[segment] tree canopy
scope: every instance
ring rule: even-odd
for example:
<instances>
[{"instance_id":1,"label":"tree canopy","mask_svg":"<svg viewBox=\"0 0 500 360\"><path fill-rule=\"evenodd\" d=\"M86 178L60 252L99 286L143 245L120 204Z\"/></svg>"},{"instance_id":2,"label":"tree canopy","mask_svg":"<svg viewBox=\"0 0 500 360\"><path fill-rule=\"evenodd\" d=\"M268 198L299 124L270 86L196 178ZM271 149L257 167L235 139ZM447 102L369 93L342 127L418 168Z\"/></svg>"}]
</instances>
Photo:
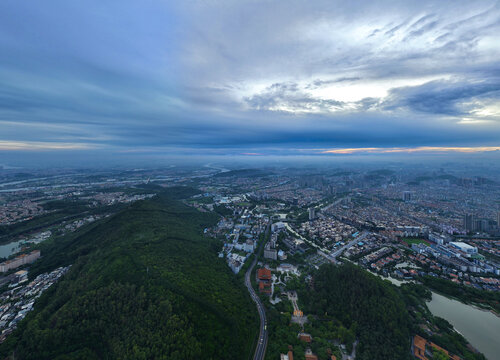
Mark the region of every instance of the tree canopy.
<instances>
[{"instance_id":1,"label":"tree canopy","mask_svg":"<svg viewBox=\"0 0 500 360\"><path fill-rule=\"evenodd\" d=\"M164 194L153 199L135 203L125 210L76 237L69 237L53 244L46 257L37 264L39 270L64 264L55 260L61 256L62 262L74 264L68 274L44 293L35 304L35 308L0 347L0 356L15 355L16 359L190 359L198 358L217 359L247 359L253 350L253 342L258 328L256 311L243 285L216 254L214 240L202 236L203 228L215 223L218 215L199 212Z\"/></svg>"}]
</instances>

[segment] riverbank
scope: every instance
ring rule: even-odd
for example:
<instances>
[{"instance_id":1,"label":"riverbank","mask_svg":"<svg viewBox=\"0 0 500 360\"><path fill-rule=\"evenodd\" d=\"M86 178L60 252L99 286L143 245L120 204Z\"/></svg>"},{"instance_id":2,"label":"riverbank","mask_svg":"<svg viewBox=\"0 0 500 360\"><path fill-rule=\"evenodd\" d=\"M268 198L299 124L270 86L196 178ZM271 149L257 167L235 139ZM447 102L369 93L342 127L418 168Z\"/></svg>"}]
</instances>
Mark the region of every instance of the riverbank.
<instances>
[{"instance_id":1,"label":"riverbank","mask_svg":"<svg viewBox=\"0 0 500 360\"><path fill-rule=\"evenodd\" d=\"M451 299L446 296L433 292L432 295L432 300L427 302L427 306L434 316L438 316L446 320L461 334L465 337L470 344L485 355L489 359L495 359L500 352L500 344L497 337L500 332L500 318L495 314L489 311L485 311L455 299Z\"/></svg>"},{"instance_id":2,"label":"riverbank","mask_svg":"<svg viewBox=\"0 0 500 360\"><path fill-rule=\"evenodd\" d=\"M439 293L449 298L455 299L465 304L478 307L483 310L491 311L498 317L500 317L500 294L498 293L484 290L479 290L472 287L454 283L448 280L426 276L419 278L423 285L424 285L431 290Z\"/></svg>"}]
</instances>

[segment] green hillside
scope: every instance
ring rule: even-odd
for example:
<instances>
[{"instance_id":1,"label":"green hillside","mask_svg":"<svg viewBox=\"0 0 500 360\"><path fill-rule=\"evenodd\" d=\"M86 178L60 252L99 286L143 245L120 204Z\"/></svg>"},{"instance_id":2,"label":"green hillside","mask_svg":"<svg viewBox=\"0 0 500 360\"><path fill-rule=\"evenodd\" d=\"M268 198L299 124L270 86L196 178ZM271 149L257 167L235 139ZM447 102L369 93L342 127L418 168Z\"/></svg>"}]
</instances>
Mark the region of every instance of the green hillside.
<instances>
[{"instance_id":1,"label":"green hillside","mask_svg":"<svg viewBox=\"0 0 500 360\"><path fill-rule=\"evenodd\" d=\"M402 360L409 358L410 338L410 320L403 297L396 290L392 285L361 269L351 264L346 264L342 266L324 265L316 273L314 277L314 286L309 298L307 298L309 311L325 319L334 319L340 321L347 329L353 329L359 341L356 358L361 360L390 359Z\"/></svg>"},{"instance_id":2,"label":"green hillside","mask_svg":"<svg viewBox=\"0 0 500 360\"><path fill-rule=\"evenodd\" d=\"M39 298L34 309L0 348L0 355L14 355L18 359L247 359L251 353L258 325L255 309L242 283L235 278L225 263L216 257L217 244L201 235L203 228L216 222L216 215L197 211L164 194L151 200L135 203L125 210L76 237L71 237L51 244L52 251L45 249L47 255L34 267L35 273L50 266L59 266L69 262L74 264L68 274Z\"/></svg>"}]
</instances>

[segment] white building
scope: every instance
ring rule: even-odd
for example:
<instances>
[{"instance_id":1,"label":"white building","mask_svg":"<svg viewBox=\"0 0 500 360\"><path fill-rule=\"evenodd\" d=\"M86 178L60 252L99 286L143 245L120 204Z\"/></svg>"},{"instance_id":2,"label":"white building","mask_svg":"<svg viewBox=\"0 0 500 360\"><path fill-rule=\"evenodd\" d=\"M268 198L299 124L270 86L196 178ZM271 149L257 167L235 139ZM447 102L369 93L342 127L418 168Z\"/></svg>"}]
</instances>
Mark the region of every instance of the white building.
<instances>
[{"instance_id":1,"label":"white building","mask_svg":"<svg viewBox=\"0 0 500 360\"><path fill-rule=\"evenodd\" d=\"M477 247L475 247L463 242L450 242L450 245L468 254L476 254L478 251Z\"/></svg>"},{"instance_id":2,"label":"white building","mask_svg":"<svg viewBox=\"0 0 500 360\"><path fill-rule=\"evenodd\" d=\"M277 222L273 224L272 225L272 229L271 229L273 232L284 229L286 224L283 222Z\"/></svg>"},{"instance_id":3,"label":"white building","mask_svg":"<svg viewBox=\"0 0 500 360\"><path fill-rule=\"evenodd\" d=\"M310 221L314 220L316 216L315 209L316 208L312 207L308 209L309 215L309 219Z\"/></svg>"},{"instance_id":4,"label":"white building","mask_svg":"<svg viewBox=\"0 0 500 360\"><path fill-rule=\"evenodd\" d=\"M297 267L293 265L285 263L281 263L276 269L277 272L284 273L291 273L296 275L300 275L300 272L299 272Z\"/></svg>"},{"instance_id":5,"label":"white building","mask_svg":"<svg viewBox=\"0 0 500 360\"><path fill-rule=\"evenodd\" d=\"M255 248L255 244L254 241L250 240L247 240L243 245L243 250L246 252L253 252Z\"/></svg>"},{"instance_id":6,"label":"white building","mask_svg":"<svg viewBox=\"0 0 500 360\"><path fill-rule=\"evenodd\" d=\"M437 244L438 245L443 245L448 239L445 235L432 232L430 232L428 238L429 236L429 240Z\"/></svg>"}]
</instances>

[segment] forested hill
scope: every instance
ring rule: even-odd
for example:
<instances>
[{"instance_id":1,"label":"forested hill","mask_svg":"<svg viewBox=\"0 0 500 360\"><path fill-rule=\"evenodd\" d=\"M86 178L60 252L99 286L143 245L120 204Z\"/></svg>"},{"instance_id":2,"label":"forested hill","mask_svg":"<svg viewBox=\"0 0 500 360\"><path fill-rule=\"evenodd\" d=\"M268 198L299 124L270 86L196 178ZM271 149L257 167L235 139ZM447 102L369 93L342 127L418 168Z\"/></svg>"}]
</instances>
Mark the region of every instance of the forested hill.
<instances>
[{"instance_id":1,"label":"forested hill","mask_svg":"<svg viewBox=\"0 0 500 360\"><path fill-rule=\"evenodd\" d=\"M43 262L53 261L59 256L66 262L72 260L74 264L68 274L39 298L34 309L0 348L2 357L15 355L17 359L247 359L251 353L258 324L255 309L242 283L235 278L223 261L217 258L215 243L201 235L203 228L216 222L216 215L197 211L166 195L161 195L151 200L139 202L80 236L53 244L53 253L40 260L39 269L50 265Z\"/></svg>"},{"instance_id":2,"label":"forested hill","mask_svg":"<svg viewBox=\"0 0 500 360\"><path fill-rule=\"evenodd\" d=\"M359 342L356 358L363 360L393 359L398 360L408 359L410 351L410 320L403 297L396 290L392 285L363 270L356 266L348 264L342 266L324 265L316 273L314 277L314 287L308 299L308 310L325 320L332 319L340 320L346 328L354 329Z\"/></svg>"}]
</instances>

